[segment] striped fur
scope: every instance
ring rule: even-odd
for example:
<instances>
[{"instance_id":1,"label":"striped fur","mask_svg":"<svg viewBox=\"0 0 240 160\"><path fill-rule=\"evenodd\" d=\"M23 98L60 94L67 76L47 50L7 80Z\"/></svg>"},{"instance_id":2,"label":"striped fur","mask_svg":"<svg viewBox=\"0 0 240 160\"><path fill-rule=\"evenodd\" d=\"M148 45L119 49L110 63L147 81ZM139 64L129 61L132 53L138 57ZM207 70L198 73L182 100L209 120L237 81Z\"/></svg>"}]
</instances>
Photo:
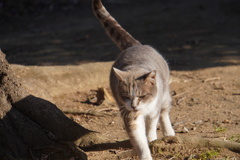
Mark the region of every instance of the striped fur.
<instances>
[{"instance_id":1,"label":"striped fur","mask_svg":"<svg viewBox=\"0 0 240 160\"><path fill-rule=\"evenodd\" d=\"M122 28L119 24L110 14L105 8L102 3L101 0L93 0L93 11L95 15L99 20L106 31L107 34L118 47L120 50L124 50L132 46L137 45L141 45L141 43L132 37L127 31Z\"/></svg>"}]
</instances>

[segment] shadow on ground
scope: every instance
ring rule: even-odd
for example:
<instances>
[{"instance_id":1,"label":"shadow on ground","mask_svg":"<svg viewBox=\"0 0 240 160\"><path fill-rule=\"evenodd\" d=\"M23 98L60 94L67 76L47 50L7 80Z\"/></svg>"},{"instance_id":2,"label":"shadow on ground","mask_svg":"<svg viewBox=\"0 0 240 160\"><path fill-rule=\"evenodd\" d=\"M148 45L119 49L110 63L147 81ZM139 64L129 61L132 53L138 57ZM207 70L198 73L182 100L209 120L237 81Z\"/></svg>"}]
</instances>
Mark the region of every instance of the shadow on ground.
<instances>
[{"instance_id":1,"label":"shadow on ground","mask_svg":"<svg viewBox=\"0 0 240 160\"><path fill-rule=\"evenodd\" d=\"M106 7L125 29L144 44L149 44L161 52L168 61L171 69L176 70L191 70L219 66L240 65L240 30L239 26L240 10L240 2L236 0L193 1L189 0L182 2L175 0L167 1L163 0L150 3L146 0L128 2L124 0L119 0L114 2L108 1L105 3ZM0 47L7 56L8 62L26 65L75 65L88 62L101 61L113 61L120 52L105 34L99 22L92 14L90 3L82 3L82 5L77 5L67 9L50 10L34 15L27 15L2 16L0 30Z\"/></svg>"}]
</instances>

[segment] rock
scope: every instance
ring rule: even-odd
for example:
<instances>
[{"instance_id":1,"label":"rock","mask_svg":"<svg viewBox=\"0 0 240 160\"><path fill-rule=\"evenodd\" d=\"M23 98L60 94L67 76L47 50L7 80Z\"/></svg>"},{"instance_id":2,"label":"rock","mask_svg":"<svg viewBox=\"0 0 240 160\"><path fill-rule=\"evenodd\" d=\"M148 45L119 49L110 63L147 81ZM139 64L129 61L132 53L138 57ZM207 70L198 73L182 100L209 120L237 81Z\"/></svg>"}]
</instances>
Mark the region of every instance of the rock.
<instances>
[{"instance_id":1,"label":"rock","mask_svg":"<svg viewBox=\"0 0 240 160\"><path fill-rule=\"evenodd\" d=\"M182 49L188 50L192 49L192 46L190 45L185 45L181 47L184 48Z\"/></svg>"},{"instance_id":2,"label":"rock","mask_svg":"<svg viewBox=\"0 0 240 160\"><path fill-rule=\"evenodd\" d=\"M228 123L226 124L233 123L229 120L225 120L221 122L224 123Z\"/></svg>"},{"instance_id":3,"label":"rock","mask_svg":"<svg viewBox=\"0 0 240 160\"><path fill-rule=\"evenodd\" d=\"M198 128L194 127L191 129L195 131L195 130Z\"/></svg>"},{"instance_id":4,"label":"rock","mask_svg":"<svg viewBox=\"0 0 240 160\"><path fill-rule=\"evenodd\" d=\"M180 121L179 122L175 122L172 124L175 128L177 126L185 123L185 121Z\"/></svg>"},{"instance_id":5,"label":"rock","mask_svg":"<svg viewBox=\"0 0 240 160\"><path fill-rule=\"evenodd\" d=\"M202 124L203 122L203 120L197 120L199 121L195 121L194 124Z\"/></svg>"},{"instance_id":6,"label":"rock","mask_svg":"<svg viewBox=\"0 0 240 160\"><path fill-rule=\"evenodd\" d=\"M182 132L183 133L189 133L189 130L185 127L183 127Z\"/></svg>"}]
</instances>

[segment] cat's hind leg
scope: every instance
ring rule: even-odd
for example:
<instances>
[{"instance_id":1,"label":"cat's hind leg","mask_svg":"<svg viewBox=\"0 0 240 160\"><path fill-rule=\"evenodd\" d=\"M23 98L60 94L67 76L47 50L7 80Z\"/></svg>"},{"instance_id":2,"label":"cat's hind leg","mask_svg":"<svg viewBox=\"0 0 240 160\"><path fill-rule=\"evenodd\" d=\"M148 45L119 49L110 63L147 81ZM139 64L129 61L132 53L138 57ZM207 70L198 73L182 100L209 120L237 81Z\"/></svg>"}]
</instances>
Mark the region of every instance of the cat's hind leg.
<instances>
[{"instance_id":1,"label":"cat's hind leg","mask_svg":"<svg viewBox=\"0 0 240 160\"><path fill-rule=\"evenodd\" d=\"M175 134L174 130L173 129L171 124L169 115L169 111L168 111L165 109L163 109L160 114L160 123L163 135L166 136L174 136Z\"/></svg>"}]
</instances>

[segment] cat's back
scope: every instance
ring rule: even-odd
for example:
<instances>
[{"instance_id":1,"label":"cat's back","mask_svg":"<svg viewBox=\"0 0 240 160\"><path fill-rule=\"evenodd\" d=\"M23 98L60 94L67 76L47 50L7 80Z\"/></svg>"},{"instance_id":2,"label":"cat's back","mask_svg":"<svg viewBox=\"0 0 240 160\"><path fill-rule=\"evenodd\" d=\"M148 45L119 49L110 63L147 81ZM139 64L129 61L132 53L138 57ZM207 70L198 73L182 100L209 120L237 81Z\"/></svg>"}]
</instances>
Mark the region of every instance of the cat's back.
<instances>
[{"instance_id":1,"label":"cat's back","mask_svg":"<svg viewBox=\"0 0 240 160\"><path fill-rule=\"evenodd\" d=\"M162 70L163 69L168 71L168 66L165 60L164 59L155 49L148 45L137 45L128 48L121 53L115 62L113 66L119 69L128 70L126 69L131 69L131 67L143 67L150 70L148 71L150 71L154 69L159 70L159 69Z\"/></svg>"}]
</instances>

